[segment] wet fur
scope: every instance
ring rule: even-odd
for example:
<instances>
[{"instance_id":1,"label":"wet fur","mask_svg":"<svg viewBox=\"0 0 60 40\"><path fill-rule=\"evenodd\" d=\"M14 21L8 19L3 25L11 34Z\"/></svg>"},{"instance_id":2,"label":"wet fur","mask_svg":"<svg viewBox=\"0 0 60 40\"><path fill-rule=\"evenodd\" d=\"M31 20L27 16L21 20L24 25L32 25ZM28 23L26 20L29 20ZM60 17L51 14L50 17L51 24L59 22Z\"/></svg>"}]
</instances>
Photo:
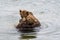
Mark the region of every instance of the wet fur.
<instances>
[{"instance_id":1,"label":"wet fur","mask_svg":"<svg viewBox=\"0 0 60 40\"><path fill-rule=\"evenodd\" d=\"M24 10L20 10L21 20L20 18L19 23L16 28L20 29L21 30L25 28L32 28L36 27L41 26L40 22L37 20L39 19L37 19L33 16L32 12L31 12Z\"/></svg>"}]
</instances>

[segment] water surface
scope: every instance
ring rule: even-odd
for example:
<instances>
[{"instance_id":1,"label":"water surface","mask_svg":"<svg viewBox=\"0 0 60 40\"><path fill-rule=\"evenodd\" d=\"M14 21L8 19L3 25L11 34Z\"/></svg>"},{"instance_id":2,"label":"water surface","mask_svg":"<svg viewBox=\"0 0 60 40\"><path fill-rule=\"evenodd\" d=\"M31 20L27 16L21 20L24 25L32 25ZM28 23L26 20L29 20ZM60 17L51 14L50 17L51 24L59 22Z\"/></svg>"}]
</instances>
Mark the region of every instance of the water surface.
<instances>
[{"instance_id":1,"label":"water surface","mask_svg":"<svg viewBox=\"0 0 60 40\"><path fill-rule=\"evenodd\" d=\"M60 40L60 0L0 0L0 40L23 40L23 39L27 40L31 39L32 40ZM30 33L24 33L18 32L16 28L14 27L17 25L20 18L19 11L21 9L23 9L33 12L34 16L36 16L37 19L38 17L38 19L41 23L41 29L37 28L39 29L39 31Z\"/></svg>"}]
</instances>

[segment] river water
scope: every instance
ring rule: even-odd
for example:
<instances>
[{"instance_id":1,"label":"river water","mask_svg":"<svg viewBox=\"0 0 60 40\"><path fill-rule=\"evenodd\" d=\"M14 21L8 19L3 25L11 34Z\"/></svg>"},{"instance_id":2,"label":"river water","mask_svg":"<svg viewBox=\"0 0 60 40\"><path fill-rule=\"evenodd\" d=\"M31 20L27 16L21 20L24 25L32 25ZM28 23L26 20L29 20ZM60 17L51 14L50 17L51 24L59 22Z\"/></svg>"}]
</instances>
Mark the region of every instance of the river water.
<instances>
[{"instance_id":1,"label":"river water","mask_svg":"<svg viewBox=\"0 0 60 40\"><path fill-rule=\"evenodd\" d=\"M0 40L60 40L60 0L0 0ZM19 10L23 10L23 9L33 12L34 16L39 20L41 24L41 28L37 28L36 30L38 31L29 33L25 33L17 32L19 31L15 28L18 23L19 19L20 19ZM39 30L37 30L37 29L38 29Z\"/></svg>"}]
</instances>

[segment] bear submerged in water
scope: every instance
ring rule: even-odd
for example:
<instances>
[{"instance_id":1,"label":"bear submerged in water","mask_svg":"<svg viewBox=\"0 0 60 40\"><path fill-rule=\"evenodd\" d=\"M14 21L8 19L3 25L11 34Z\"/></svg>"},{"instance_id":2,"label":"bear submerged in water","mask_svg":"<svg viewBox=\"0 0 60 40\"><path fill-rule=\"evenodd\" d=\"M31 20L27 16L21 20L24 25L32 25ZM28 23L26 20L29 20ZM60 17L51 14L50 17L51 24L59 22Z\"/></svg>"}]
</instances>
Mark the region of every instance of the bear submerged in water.
<instances>
[{"instance_id":1,"label":"bear submerged in water","mask_svg":"<svg viewBox=\"0 0 60 40\"><path fill-rule=\"evenodd\" d=\"M32 13L33 12L31 12L24 10L20 10L19 13L20 11L21 19L20 18L19 23L16 28L22 30L30 29L31 30L30 28L33 28L41 26L40 21L39 23L38 19L36 19Z\"/></svg>"}]
</instances>

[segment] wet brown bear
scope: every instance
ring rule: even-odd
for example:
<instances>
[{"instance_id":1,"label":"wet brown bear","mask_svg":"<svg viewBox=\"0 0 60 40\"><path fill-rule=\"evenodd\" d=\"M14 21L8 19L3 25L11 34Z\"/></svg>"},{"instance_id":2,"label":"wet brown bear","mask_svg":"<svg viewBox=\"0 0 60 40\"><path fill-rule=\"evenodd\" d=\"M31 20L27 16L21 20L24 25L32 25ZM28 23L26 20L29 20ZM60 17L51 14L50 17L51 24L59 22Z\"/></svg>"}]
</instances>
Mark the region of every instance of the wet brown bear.
<instances>
[{"instance_id":1,"label":"wet brown bear","mask_svg":"<svg viewBox=\"0 0 60 40\"><path fill-rule=\"evenodd\" d=\"M40 22L33 16L32 12L31 12L24 10L20 10L21 19L19 21L19 25L18 23L17 28L32 28L36 27L41 26Z\"/></svg>"}]
</instances>

